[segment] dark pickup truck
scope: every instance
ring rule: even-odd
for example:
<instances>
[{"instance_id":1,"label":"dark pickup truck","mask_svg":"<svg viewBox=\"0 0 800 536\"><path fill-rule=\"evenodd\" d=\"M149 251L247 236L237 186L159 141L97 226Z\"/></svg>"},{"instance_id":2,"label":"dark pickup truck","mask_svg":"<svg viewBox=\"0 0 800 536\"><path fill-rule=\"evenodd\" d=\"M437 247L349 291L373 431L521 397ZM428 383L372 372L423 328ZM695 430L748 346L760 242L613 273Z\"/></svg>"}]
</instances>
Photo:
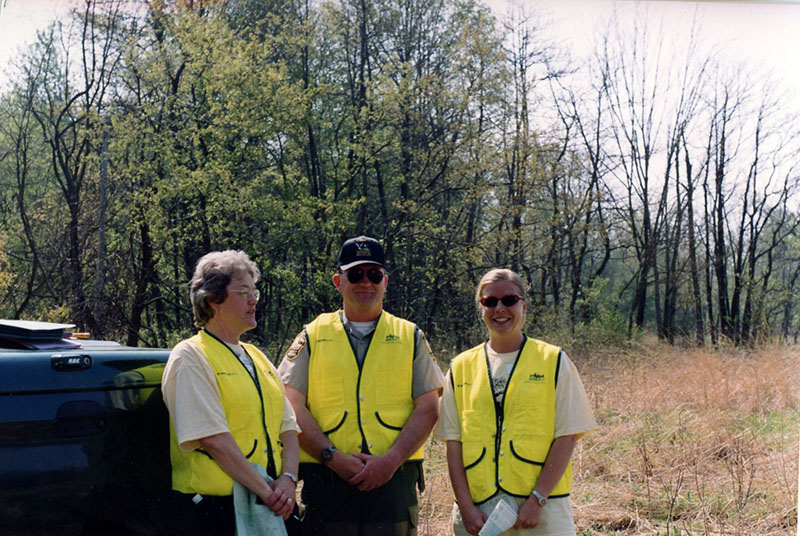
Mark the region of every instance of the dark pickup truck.
<instances>
[{"instance_id":1,"label":"dark pickup truck","mask_svg":"<svg viewBox=\"0 0 800 536\"><path fill-rule=\"evenodd\" d=\"M169 350L126 347L114 342L76 339L67 331L71 326L41 323L0 320L0 535L82 534L162 534L165 510L168 506L170 482L168 415L161 396L160 383Z\"/></svg>"}]
</instances>

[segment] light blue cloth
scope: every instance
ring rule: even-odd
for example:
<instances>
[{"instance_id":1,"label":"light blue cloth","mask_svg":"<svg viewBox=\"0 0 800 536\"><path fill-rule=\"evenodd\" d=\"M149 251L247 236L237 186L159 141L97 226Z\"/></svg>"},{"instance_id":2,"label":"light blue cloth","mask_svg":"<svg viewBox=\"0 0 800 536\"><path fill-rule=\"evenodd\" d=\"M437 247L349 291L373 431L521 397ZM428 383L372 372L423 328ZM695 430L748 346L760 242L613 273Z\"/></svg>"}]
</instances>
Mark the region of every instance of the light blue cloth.
<instances>
[{"instance_id":1,"label":"light blue cloth","mask_svg":"<svg viewBox=\"0 0 800 536\"><path fill-rule=\"evenodd\" d=\"M255 504L259 497L234 479L233 495L236 523L236 536L287 536L283 518L277 515L264 504ZM269 483L273 480L266 472L265 468L255 463L251 464L262 477Z\"/></svg>"}]
</instances>

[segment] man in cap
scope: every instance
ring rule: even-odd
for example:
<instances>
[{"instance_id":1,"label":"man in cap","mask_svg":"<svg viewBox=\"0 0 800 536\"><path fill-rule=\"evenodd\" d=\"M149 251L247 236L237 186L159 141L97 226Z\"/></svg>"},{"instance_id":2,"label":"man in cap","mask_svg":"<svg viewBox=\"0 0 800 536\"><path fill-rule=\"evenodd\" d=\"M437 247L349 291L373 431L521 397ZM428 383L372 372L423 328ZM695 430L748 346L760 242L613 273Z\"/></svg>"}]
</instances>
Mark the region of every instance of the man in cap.
<instances>
[{"instance_id":1,"label":"man in cap","mask_svg":"<svg viewBox=\"0 0 800 536\"><path fill-rule=\"evenodd\" d=\"M443 383L442 373L434 362L425 335L412 323L383 311L383 298L388 283L383 246L373 238L361 236L344 241L338 256L338 269L332 280L343 299L342 310L320 315L305 327L290 347L278 369L302 430L300 477L304 482L302 497L306 507L304 534L398 536L415 536L418 514L416 483L423 489L422 467L423 445L438 417L438 399Z\"/></svg>"}]
</instances>

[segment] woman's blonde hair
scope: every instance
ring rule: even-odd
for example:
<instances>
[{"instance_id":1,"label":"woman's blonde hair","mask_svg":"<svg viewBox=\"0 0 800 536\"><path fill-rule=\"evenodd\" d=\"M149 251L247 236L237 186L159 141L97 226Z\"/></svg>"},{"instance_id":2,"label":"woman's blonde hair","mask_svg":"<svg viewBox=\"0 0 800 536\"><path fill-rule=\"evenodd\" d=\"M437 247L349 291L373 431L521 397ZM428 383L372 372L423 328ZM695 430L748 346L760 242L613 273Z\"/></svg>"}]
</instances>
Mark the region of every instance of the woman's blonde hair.
<instances>
[{"instance_id":1,"label":"woman's blonde hair","mask_svg":"<svg viewBox=\"0 0 800 536\"><path fill-rule=\"evenodd\" d=\"M523 300L527 301L527 297L524 283L520 276L511 270L503 268L495 268L486 273L481 279L478 284L475 295L476 306L479 306L480 299L482 298L485 287L493 283L501 281L508 281L515 285L519 291L519 295Z\"/></svg>"}]
</instances>

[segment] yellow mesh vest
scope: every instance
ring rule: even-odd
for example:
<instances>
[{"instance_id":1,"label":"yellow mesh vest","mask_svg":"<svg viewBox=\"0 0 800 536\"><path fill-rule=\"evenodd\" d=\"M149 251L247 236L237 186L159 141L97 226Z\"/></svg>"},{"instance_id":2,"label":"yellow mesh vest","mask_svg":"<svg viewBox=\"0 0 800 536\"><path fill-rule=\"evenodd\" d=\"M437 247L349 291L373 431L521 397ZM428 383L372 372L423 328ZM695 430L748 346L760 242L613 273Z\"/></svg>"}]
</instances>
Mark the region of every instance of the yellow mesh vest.
<instances>
[{"instance_id":1,"label":"yellow mesh vest","mask_svg":"<svg viewBox=\"0 0 800 536\"><path fill-rule=\"evenodd\" d=\"M453 360L451 367L456 402L462 430L462 453L471 495L474 502L480 503L492 497L499 491L522 497L531 495L554 438L555 412L555 382L558 369L560 348L527 337L509 378L502 408L502 420L497 418L484 344L462 353ZM567 496L571 490L572 471L570 462L564 474L550 496Z\"/></svg>"},{"instance_id":2,"label":"yellow mesh vest","mask_svg":"<svg viewBox=\"0 0 800 536\"><path fill-rule=\"evenodd\" d=\"M283 385L269 365L266 356L253 345L241 343L255 365L261 393L247 370L228 347L203 330L189 340L199 346L214 372L221 395L221 401L232 436L249 461L268 467L269 458L267 450L271 449L277 476L281 473L281 446L279 438L284 399ZM180 450L174 428L170 420L172 475L172 489L185 493L198 493L208 495L232 495L233 481L208 454L199 449L188 451Z\"/></svg>"},{"instance_id":3,"label":"yellow mesh vest","mask_svg":"<svg viewBox=\"0 0 800 536\"><path fill-rule=\"evenodd\" d=\"M363 441L370 454L383 455L394 442L414 409L412 394L412 377L415 346L415 329L414 324L385 312L381 314L360 372L355 355L338 312L322 314L306 327L310 347L309 378L307 406L322 430L337 448L346 453L360 452ZM315 458L301 450L300 462L318 462ZM423 451L421 447L410 459L423 459Z\"/></svg>"}]
</instances>

